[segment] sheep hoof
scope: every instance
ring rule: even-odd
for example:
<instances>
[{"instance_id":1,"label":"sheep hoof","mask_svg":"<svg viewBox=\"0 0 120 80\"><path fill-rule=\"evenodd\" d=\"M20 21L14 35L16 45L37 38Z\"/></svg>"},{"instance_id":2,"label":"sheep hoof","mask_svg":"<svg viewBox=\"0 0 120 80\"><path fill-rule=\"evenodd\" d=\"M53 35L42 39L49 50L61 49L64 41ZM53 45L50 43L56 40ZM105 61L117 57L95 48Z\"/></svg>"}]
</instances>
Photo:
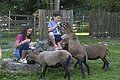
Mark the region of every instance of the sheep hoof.
<instances>
[{"instance_id":1,"label":"sheep hoof","mask_svg":"<svg viewBox=\"0 0 120 80\"><path fill-rule=\"evenodd\" d=\"M85 79L85 76L82 76L82 79Z\"/></svg>"}]
</instances>

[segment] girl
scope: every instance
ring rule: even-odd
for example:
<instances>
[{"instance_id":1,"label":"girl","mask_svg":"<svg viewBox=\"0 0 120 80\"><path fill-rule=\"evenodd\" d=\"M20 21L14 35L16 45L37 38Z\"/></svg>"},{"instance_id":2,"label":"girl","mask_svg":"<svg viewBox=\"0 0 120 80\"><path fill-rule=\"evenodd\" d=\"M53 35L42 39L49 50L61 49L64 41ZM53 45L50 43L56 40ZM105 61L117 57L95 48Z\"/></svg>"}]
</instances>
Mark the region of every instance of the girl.
<instances>
[{"instance_id":1,"label":"girl","mask_svg":"<svg viewBox=\"0 0 120 80\"><path fill-rule=\"evenodd\" d=\"M16 49L15 54L16 56L19 60L19 62L26 63L27 63L26 59L27 51L29 48L29 44L31 40L31 38L32 28L30 27L26 27L23 29L22 30L16 37L15 46Z\"/></svg>"}]
</instances>

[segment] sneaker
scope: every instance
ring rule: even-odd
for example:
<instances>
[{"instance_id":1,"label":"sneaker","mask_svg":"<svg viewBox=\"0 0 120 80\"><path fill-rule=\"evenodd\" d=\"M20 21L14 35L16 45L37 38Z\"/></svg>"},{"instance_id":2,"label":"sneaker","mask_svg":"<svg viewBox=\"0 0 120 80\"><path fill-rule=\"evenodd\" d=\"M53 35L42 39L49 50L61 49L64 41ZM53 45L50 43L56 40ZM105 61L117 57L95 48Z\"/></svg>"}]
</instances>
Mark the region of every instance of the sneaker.
<instances>
[{"instance_id":1,"label":"sneaker","mask_svg":"<svg viewBox=\"0 0 120 80\"><path fill-rule=\"evenodd\" d=\"M61 50L62 48L61 44L58 42L57 45L58 45L58 49Z\"/></svg>"},{"instance_id":2,"label":"sneaker","mask_svg":"<svg viewBox=\"0 0 120 80\"><path fill-rule=\"evenodd\" d=\"M58 50L58 46L56 44L54 47L54 50Z\"/></svg>"},{"instance_id":3,"label":"sneaker","mask_svg":"<svg viewBox=\"0 0 120 80\"><path fill-rule=\"evenodd\" d=\"M21 59L17 62L23 63L27 63L27 60L25 59Z\"/></svg>"},{"instance_id":4,"label":"sneaker","mask_svg":"<svg viewBox=\"0 0 120 80\"><path fill-rule=\"evenodd\" d=\"M23 59L23 63L27 63L27 62L26 58L24 61Z\"/></svg>"}]
</instances>

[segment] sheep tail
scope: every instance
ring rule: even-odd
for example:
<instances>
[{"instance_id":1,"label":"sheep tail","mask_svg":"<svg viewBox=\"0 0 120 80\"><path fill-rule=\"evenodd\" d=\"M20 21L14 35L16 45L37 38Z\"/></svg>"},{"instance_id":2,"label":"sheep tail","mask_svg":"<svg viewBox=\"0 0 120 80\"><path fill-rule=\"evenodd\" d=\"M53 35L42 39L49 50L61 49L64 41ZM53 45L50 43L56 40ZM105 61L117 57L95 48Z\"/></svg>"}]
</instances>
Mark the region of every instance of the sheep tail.
<instances>
[{"instance_id":1,"label":"sheep tail","mask_svg":"<svg viewBox=\"0 0 120 80\"><path fill-rule=\"evenodd\" d=\"M86 63L88 60L88 56L86 54Z\"/></svg>"},{"instance_id":2,"label":"sheep tail","mask_svg":"<svg viewBox=\"0 0 120 80\"><path fill-rule=\"evenodd\" d=\"M85 54L86 62L88 61L88 56L85 50Z\"/></svg>"}]
</instances>

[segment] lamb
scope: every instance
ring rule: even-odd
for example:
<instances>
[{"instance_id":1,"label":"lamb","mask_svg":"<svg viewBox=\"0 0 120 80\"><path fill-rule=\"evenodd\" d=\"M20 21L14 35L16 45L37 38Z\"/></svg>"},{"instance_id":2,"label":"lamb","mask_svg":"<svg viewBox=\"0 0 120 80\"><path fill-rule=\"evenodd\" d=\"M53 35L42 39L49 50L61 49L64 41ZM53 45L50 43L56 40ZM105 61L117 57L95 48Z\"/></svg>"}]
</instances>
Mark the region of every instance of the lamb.
<instances>
[{"instance_id":1,"label":"lamb","mask_svg":"<svg viewBox=\"0 0 120 80\"><path fill-rule=\"evenodd\" d=\"M101 58L101 59L103 62L104 63L102 69L108 70L109 64L109 63L106 58L106 56L109 51L107 47L103 45L99 44L94 44L92 45L82 45L83 49L87 52L88 58L90 60L95 60ZM77 62L75 66L77 66L78 62Z\"/></svg>"},{"instance_id":2,"label":"lamb","mask_svg":"<svg viewBox=\"0 0 120 80\"><path fill-rule=\"evenodd\" d=\"M68 51L64 50L59 50L57 51L44 51L39 53L39 54L33 51L28 54L28 58L27 59L28 61L33 60L39 64L40 64L42 69L41 68L41 73L40 78L44 78L45 76L45 74L47 67L56 68L62 66L64 68L65 74L64 76L65 80L70 80L70 74L69 67L72 56L71 55Z\"/></svg>"},{"instance_id":3,"label":"lamb","mask_svg":"<svg viewBox=\"0 0 120 80\"><path fill-rule=\"evenodd\" d=\"M66 33L66 37L65 40L67 37L68 47L68 52L70 52L72 56L76 59L80 67L82 74L82 78L85 78L83 66L83 64L82 66L83 62L86 67L88 72L88 75L90 75L90 71L89 67L87 63L87 53L86 52L81 45L76 35L71 28L71 27L67 22L66 25L65 24L64 29ZM65 41L64 39L63 42Z\"/></svg>"}]
</instances>

